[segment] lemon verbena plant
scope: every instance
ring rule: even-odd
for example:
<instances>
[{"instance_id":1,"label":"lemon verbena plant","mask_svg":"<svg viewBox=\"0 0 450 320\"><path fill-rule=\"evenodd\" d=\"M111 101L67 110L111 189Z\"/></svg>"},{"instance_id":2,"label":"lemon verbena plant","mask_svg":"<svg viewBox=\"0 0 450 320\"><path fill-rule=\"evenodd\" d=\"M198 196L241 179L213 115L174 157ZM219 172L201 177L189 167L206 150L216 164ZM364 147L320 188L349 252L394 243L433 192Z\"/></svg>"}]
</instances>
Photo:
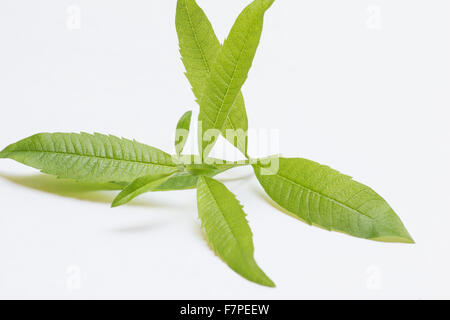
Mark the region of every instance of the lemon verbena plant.
<instances>
[{"instance_id":1,"label":"lemon verbena plant","mask_svg":"<svg viewBox=\"0 0 450 320\"><path fill-rule=\"evenodd\" d=\"M198 213L209 244L218 256L232 269L246 279L265 286L274 287L274 283L262 270L255 261L252 234L242 206L233 193L213 177L220 173L238 166L251 165L258 180L268 195L281 207L305 222L332 231L338 231L355 237L387 242L413 243L412 239L399 218L385 200L370 188L328 167L306 159L275 157L255 160L248 156L245 134L248 130L247 116L241 88L245 82L260 41L265 13L275 0L255 0L242 11L223 44L219 41L207 16L194 0L177 0L176 27L181 55L188 79L199 106L199 155L182 155L191 124L192 111L188 111L178 121L175 145L176 155L171 155L161 150L135 141L102 134L72 133L39 133L6 147L0 154L0 158L9 158L61 178L93 183L114 183L121 191L112 203L113 207L124 205L139 195L149 192L197 188ZM223 136L248 159L242 162L226 162L208 156L219 135Z\"/></svg>"}]
</instances>

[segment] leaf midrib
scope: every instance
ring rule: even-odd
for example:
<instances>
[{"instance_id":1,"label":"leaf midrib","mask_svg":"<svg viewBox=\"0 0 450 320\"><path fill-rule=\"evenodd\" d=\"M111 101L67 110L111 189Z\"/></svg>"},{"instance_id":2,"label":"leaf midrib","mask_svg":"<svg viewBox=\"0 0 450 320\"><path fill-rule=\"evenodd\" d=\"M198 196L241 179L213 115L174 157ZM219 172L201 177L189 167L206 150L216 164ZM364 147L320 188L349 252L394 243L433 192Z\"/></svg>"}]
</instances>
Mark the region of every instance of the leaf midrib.
<instances>
[{"instance_id":1,"label":"leaf midrib","mask_svg":"<svg viewBox=\"0 0 450 320\"><path fill-rule=\"evenodd\" d=\"M211 69L208 62L206 58L206 56L198 39L197 32L193 25L190 10L189 12L187 1L184 1L185 8L187 13L189 24L194 36L195 41L199 50L206 69L208 75L210 73ZM230 118L227 115L225 123L228 121L234 131L236 127ZM232 107L235 104L233 103ZM240 91L238 95L241 93ZM222 46L219 47L222 48Z\"/></svg>"},{"instance_id":2,"label":"leaf midrib","mask_svg":"<svg viewBox=\"0 0 450 320\"><path fill-rule=\"evenodd\" d=\"M196 30L192 22L190 11L189 12L187 1L184 1L184 3L188 18L190 27L193 32L195 41L200 52L205 66L206 66L207 71L208 75L210 72L210 68L208 62L198 39Z\"/></svg>"},{"instance_id":3,"label":"leaf midrib","mask_svg":"<svg viewBox=\"0 0 450 320\"><path fill-rule=\"evenodd\" d=\"M226 217L223 213L222 207L219 204L211 191L211 188L206 179L203 179L207 187L207 189L217 207L219 208L220 213L224 219L227 225L227 227L232 235L234 240L235 240L238 245L239 249L243 255L244 258L246 255L245 249L244 248L239 240L233 231L233 230L230 226L229 222Z\"/></svg>"},{"instance_id":4,"label":"leaf midrib","mask_svg":"<svg viewBox=\"0 0 450 320\"><path fill-rule=\"evenodd\" d=\"M159 166L171 168L175 168L178 166L175 164L171 165L167 164L163 164L151 162L147 162L135 160L119 159L112 158L108 157L104 157L95 155L82 155L75 153L68 152L50 151L25 150L14 150L9 153L9 154L16 153L39 153L54 154L69 155L73 156L89 158L93 158L105 160L116 161L133 163ZM8 156L8 154L5 155Z\"/></svg>"},{"instance_id":5,"label":"leaf midrib","mask_svg":"<svg viewBox=\"0 0 450 320\"><path fill-rule=\"evenodd\" d=\"M281 175L281 174L277 173L276 175L281 178L290 183L301 188L309 190L309 191L318 195L344 208L363 216L364 217L371 220L374 220L374 218L356 209L350 207L344 204L338 200L325 195L323 193L302 185L288 178Z\"/></svg>"},{"instance_id":6,"label":"leaf midrib","mask_svg":"<svg viewBox=\"0 0 450 320\"><path fill-rule=\"evenodd\" d=\"M250 36L251 32L251 28L250 27L245 37L245 41L244 43L237 59L237 63L235 65L233 69L232 75L228 85L227 86L226 92L222 100L221 105L218 112L216 116L216 118L213 124L213 127L216 128L217 122L218 120L225 103L226 98L230 90L232 84L235 78L235 75L240 61L243 53L248 44L248 40ZM222 126L218 129L222 130L225 124L228 117L228 113ZM238 93L230 107L230 111L239 93Z\"/></svg>"}]
</instances>

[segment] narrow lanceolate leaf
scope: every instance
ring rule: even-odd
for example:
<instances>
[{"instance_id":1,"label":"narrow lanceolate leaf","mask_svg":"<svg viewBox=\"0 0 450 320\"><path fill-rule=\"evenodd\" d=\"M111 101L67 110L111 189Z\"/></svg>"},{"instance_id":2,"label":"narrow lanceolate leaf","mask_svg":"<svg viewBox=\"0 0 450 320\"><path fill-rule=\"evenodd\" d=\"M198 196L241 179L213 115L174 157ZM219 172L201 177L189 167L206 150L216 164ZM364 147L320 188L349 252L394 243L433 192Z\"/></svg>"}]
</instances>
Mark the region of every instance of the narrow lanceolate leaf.
<instances>
[{"instance_id":1,"label":"narrow lanceolate leaf","mask_svg":"<svg viewBox=\"0 0 450 320\"><path fill-rule=\"evenodd\" d=\"M119 194L114 200L111 207L117 207L125 204L129 202L140 195L144 194L144 193L153 191L159 186L163 183L168 180L171 175L163 174L158 174L154 175L150 175L138 178L131 183L124 189Z\"/></svg>"},{"instance_id":2,"label":"narrow lanceolate leaf","mask_svg":"<svg viewBox=\"0 0 450 320\"><path fill-rule=\"evenodd\" d=\"M370 188L332 169L309 160L298 158L280 158L278 171L262 173L262 168L255 164L254 168L257 178L267 193L275 202L288 211L292 213L309 224L316 225L331 231L338 231L357 237L379 241L392 242L413 243L412 239L399 218L384 199Z\"/></svg>"},{"instance_id":3,"label":"narrow lanceolate leaf","mask_svg":"<svg viewBox=\"0 0 450 320\"><path fill-rule=\"evenodd\" d=\"M222 47L215 33L209 20L203 10L197 4L195 0L177 0L176 27L179 40L180 51L184 65L186 69L186 75L192 87L193 92L198 102L204 91L206 80L215 61L218 53ZM245 132L248 130L248 121L245 107L244 98L240 92L237 97L226 120L225 125L222 131L223 136L226 137L226 131L241 129ZM236 146L246 155L246 145L239 145L233 141L229 141Z\"/></svg>"},{"instance_id":4,"label":"narrow lanceolate leaf","mask_svg":"<svg viewBox=\"0 0 450 320\"><path fill-rule=\"evenodd\" d=\"M221 183L211 178L205 177L200 177L198 183L197 190L198 211L208 242L217 255L233 270L245 278L256 283L274 288L274 284L259 267L254 259L254 250L251 231L247 221L246 216L239 202L231 192Z\"/></svg>"},{"instance_id":5,"label":"narrow lanceolate leaf","mask_svg":"<svg viewBox=\"0 0 450 320\"><path fill-rule=\"evenodd\" d=\"M91 182L131 182L141 176L157 174L169 174L175 171L177 167L170 155L158 149L130 140L99 134L92 135L85 133L78 134L72 133L41 133L27 138L9 146L0 153L0 158L9 158L40 170L45 173L51 174L63 178Z\"/></svg>"},{"instance_id":6,"label":"narrow lanceolate leaf","mask_svg":"<svg viewBox=\"0 0 450 320\"><path fill-rule=\"evenodd\" d=\"M188 111L180 118L177 124L175 138L175 145L176 153L179 157L180 156L183 150L188 138L189 133L192 114L192 111Z\"/></svg>"},{"instance_id":7,"label":"narrow lanceolate leaf","mask_svg":"<svg viewBox=\"0 0 450 320\"><path fill-rule=\"evenodd\" d=\"M203 157L207 156L216 141L217 134L211 130L221 131L224 126L231 109L247 77L253 61L260 39L262 31L264 14L267 9L271 6L274 0L255 0L248 6L243 11L237 19L228 36L213 65L207 78L203 92L200 101L200 107L199 120L201 123L200 138L200 144ZM212 141L208 141L204 136L206 134L213 137Z\"/></svg>"}]
</instances>

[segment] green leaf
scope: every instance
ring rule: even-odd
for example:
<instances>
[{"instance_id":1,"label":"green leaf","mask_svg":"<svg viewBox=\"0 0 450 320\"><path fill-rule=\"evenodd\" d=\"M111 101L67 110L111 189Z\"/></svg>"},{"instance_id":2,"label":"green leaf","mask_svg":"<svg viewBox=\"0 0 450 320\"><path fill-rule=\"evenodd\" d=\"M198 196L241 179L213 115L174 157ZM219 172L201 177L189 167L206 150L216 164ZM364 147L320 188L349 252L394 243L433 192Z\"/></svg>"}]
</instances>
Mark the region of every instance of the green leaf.
<instances>
[{"instance_id":1,"label":"green leaf","mask_svg":"<svg viewBox=\"0 0 450 320\"><path fill-rule=\"evenodd\" d=\"M192 87L193 92L198 102L203 94L205 83L205 79L207 78L219 52L222 47L215 33L209 20L203 10L197 4L194 0L178 0L177 4L176 21L176 28L179 40L180 52L186 71L186 75ZM227 138L226 131L241 129L245 132L248 130L248 122L243 95L239 93L233 105L222 130L222 135ZM246 155L246 146L230 141L234 145L238 147Z\"/></svg>"},{"instance_id":2,"label":"green leaf","mask_svg":"<svg viewBox=\"0 0 450 320\"><path fill-rule=\"evenodd\" d=\"M267 9L271 6L274 0L256 0L243 10L237 19L215 61L206 80L204 90L199 103L200 107L199 120L201 127L199 131L200 150L203 158L206 158L217 140L218 132L222 131L231 109L247 77L253 61L260 39L262 31L264 14ZM210 136L205 138L205 134Z\"/></svg>"},{"instance_id":3,"label":"green leaf","mask_svg":"<svg viewBox=\"0 0 450 320\"><path fill-rule=\"evenodd\" d=\"M177 124L176 130L175 143L175 145L176 153L179 157L183 151L185 145L187 141L190 128L191 119L192 115L192 111L188 111L180 118Z\"/></svg>"},{"instance_id":4,"label":"green leaf","mask_svg":"<svg viewBox=\"0 0 450 320\"><path fill-rule=\"evenodd\" d=\"M186 165L186 172L176 174L172 176L166 181L165 181L153 191L164 191L181 190L192 189L196 187L198 180L201 175L209 177L213 177L221 173L236 167L242 166L247 164L232 163L228 164L227 163L221 164L217 164L211 165ZM217 162L217 159L212 159L212 160Z\"/></svg>"},{"instance_id":5,"label":"green leaf","mask_svg":"<svg viewBox=\"0 0 450 320\"><path fill-rule=\"evenodd\" d=\"M188 173L181 173L173 176L158 186L154 191L167 191L184 190L193 189L196 187L199 176Z\"/></svg>"},{"instance_id":6,"label":"green leaf","mask_svg":"<svg viewBox=\"0 0 450 320\"><path fill-rule=\"evenodd\" d=\"M201 177L198 181L197 191L198 211L208 242L217 255L232 269L246 279L265 286L274 287L275 285L265 274L259 267L254 259L254 250L251 231L247 221L246 216L239 202L231 192L221 183L213 179L206 177Z\"/></svg>"},{"instance_id":7,"label":"green leaf","mask_svg":"<svg viewBox=\"0 0 450 320\"><path fill-rule=\"evenodd\" d=\"M97 133L93 135L85 133L78 134L74 133L41 133L27 138L9 146L0 153L0 158L9 158L40 170L45 173L55 175L61 178L72 179L89 182L131 182L141 176L159 174L169 174L177 170L177 166L170 155L158 149L133 141Z\"/></svg>"},{"instance_id":8,"label":"green leaf","mask_svg":"<svg viewBox=\"0 0 450 320\"><path fill-rule=\"evenodd\" d=\"M163 183L168 180L171 175L163 174L159 174L155 175L151 175L145 176L138 178L122 190L112 203L112 207L117 207L125 204L129 202L140 195L144 193L153 191L159 186Z\"/></svg>"},{"instance_id":9,"label":"green leaf","mask_svg":"<svg viewBox=\"0 0 450 320\"><path fill-rule=\"evenodd\" d=\"M298 158L279 158L279 169L262 174L263 170L260 166L254 164L254 170L259 181L269 196L282 207L310 225L315 225L331 231L339 231L357 237L379 241L410 243L414 242L399 218L383 198L368 187L355 181L350 177L342 174L332 169L309 160Z\"/></svg>"}]
</instances>

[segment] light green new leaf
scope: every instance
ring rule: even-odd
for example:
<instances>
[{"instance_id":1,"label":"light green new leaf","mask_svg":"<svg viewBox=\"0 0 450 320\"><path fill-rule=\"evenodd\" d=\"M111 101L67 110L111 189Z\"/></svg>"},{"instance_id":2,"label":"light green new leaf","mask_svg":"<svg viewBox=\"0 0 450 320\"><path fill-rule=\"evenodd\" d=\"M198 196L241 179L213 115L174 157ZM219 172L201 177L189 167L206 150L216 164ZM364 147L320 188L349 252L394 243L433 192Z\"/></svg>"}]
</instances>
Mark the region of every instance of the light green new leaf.
<instances>
[{"instance_id":1,"label":"light green new leaf","mask_svg":"<svg viewBox=\"0 0 450 320\"><path fill-rule=\"evenodd\" d=\"M199 130L199 137L201 153L205 159L215 143L217 139L217 134L214 130L222 131L231 109L247 77L253 61L260 39L262 31L264 14L267 9L271 6L274 0L255 0L248 6L243 11L237 19L215 61L206 80L205 86L199 103L200 107L199 120L201 124L201 130ZM212 136L211 142L204 138L205 133Z\"/></svg>"},{"instance_id":2,"label":"light green new leaf","mask_svg":"<svg viewBox=\"0 0 450 320\"><path fill-rule=\"evenodd\" d=\"M168 179L158 186L154 191L167 191L184 190L193 189L196 187L199 176L188 173L181 173L173 176Z\"/></svg>"},{"instance_id":3,"label":"light green new leaf","mask_svg":"<svg viewBox=\"0 0 450 320\"><path fill-rule=\"evenodd\" d=\"M155 189L163 183L168 180L171 175L163 174L159 174L155 175L151 175L145 176L138 178L122 190L112 203L112 207L117 207L125 204L129 202L135 198L147 192L155 191Z\"/></svg>"},{"instance_id":4,"label":"light green new leaf","mask_svg":"<svg viewBox=\"0 0 450 320\"><path fill-rule=\"evenodd\" d=\"M179 40L180 51L186 71L186 75L192 87L193 92L198 102L203 93L206 80L221 48L222 47L213 29L209 20L203 10L197 4L195 0L178 0L177 4L176 21L176 28ZM243 95L239 93L233 105L222 130L222 135L226 138L226 131L241 129L245 132L248 130L248 122ZM246 146L230 141L234 145L238 147L246 155Z\"/></svg>"},{"instance_id":5,"label":"light green new leaf","mask_svg":"<svg viewBox=\"0 0 450 320\"><path fill-rule=\"evenodd\" d=\"M274 284L259 267L254 259L254 250L251 231L247 221L246 216L239 202L231 192L221 183L213 179L206 177L201 177L198 181L197 191L198 211L209 244L219 257L233 270L245 278L256 283L274 288Z\"/></svg>"},{"instance_id":6,"label":"light green new leaf","mask_svg":"<svg viewBox=\"0 0 450 320\"><path fill-rule=\"evenodd\" d=\"M141 176L157 174L170 174L176 170L177 166L170 155L158 149L130 140L100 134L74 133L41 133L22 140L9 146L0 153L0 158L9 158L40 170L45 173L55 175L61 178L72 179L89 182L125 182L129 183Z\"/></svg>"},{"instance_id":7,"label":"light green new leaf","mask_svg":"<svg viewBox=\"0 0 450 320\"><path fill-rule=\"evenodd\" d=\"M182 190L191 189L196 188L199 177L202 176L213 177L221 173L226 171L243 165L238 163L226 163L220 164L216 163L213 165L200 165L197 167L194 165L187 165L184 173L178 173L172 176L166 181L165 181L153 191L161 191ZM213 159L213 161L217 161L217 159Z\"/></svg>"},{"instance_id":8,"label":"light green new leaf","mask_svg":"<svg viewBox=\"0 0 450 320\"><path fill-rule=\"evenodd\" d=\"M187 141L190 128L192 113L192 111L188 111L180 118L177 124L176 130L175 141L175 145L176 153L179 157L180 156L182 152Z\"/></svg>"},{"instance_id":9,"label":"light green new leaf","mask_svg":"<svg viewBox=\"0 0 450 320\"><path fill-rule=\"evenodd\" d=\"M261 167L255 164L254 168L257 178L267 193L277 204L306 222L326 229L345 233L357 237L379 241L392 242L413 243L412 239L399 218L383 198L368 187L355 181L350 177L342 174L332 169L309 160L298 158L279 158L279 171L266 172L263 176Z\"/></svg>"}]
</instances>

